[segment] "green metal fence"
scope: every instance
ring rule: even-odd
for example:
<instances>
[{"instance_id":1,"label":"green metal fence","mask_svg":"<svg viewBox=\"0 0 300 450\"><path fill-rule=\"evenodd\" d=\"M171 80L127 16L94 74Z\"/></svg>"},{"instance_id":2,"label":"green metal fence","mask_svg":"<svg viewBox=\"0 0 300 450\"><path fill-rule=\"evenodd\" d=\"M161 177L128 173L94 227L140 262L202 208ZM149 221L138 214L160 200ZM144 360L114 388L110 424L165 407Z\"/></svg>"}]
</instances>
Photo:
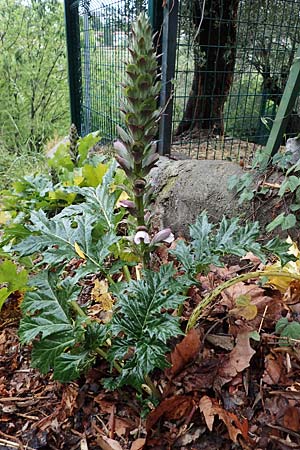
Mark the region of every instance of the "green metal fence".
<instances>
[{"instance_id":1,"label":"green metal fence","mask_svg":"<svg viewBox=\"0 0 300 450\"><path fill-rule=\"evenodd\" d=\"M300 0L152 0L148 2L141 0L65 0L72 118L82 134L99 129L103 143L112 141L116 135L115 126L119 121L119 103L131 23L141 9L148 8L153 28L158 31L156 42L161 58L162 85L161 104L164 109L159 138L159 153L170 153L175 157L187 157L211 159L232 159L247 158L257 149L266 144L300 40L299 14ZM292 115L288 122L284 138L300 133L300 119L296 100Z\"/></svg>"},{"instance_id":2,"label":"green metal fence","mask_svg":"<svg viewBox=\"0 0 300 450\"><path fill-rule=\"evenodd\" d=\"M300 42L299 14L300 0L209 0L179 1L179 20L177 38L177 47L172 150L197 158L236 159L249 156L260 147L266 144L279 105L289 72L290 67ZM285 138L300 133L300 121L297 103L287 125Z\"/></svg>"},{"instance_id":3,"label":"green metal fence","mask_svg":"<svg viewBox=\"0 0 300 450\"><path fill-rule=\"evenodd\" d=\"M116 137L115 125L120 123L119 110L121 91L121 83L124 76L124 63L127 58L127 47L131 24L137 15L146 4L143 0L130 1L126 0L111 1L85 0L77 1L65 0L66 22L68 50L71 101L72 119L83 136L91 131L100 130L101 138L103 143L112 141Z\"/></svg>"}]
</instances>

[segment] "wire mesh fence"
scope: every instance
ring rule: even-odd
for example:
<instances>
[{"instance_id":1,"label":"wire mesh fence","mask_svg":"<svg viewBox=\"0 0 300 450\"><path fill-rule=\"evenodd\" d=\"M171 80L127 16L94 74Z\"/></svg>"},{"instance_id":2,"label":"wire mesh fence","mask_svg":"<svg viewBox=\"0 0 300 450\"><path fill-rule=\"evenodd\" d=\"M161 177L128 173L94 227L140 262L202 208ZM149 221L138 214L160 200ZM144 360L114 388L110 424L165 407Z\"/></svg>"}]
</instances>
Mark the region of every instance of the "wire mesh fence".
<instances>
[{"instance_id":1,"label":"wire mesh fence","mask_svg":"<svg viewBox=\"0 0 300 450\"><path fill-rule=\"evenodd\" d=\"M91 131L99 130L102 143L113 141L116 135L116 124L120 123L119 113L121 93L121 84L124 77L128 40L131 24L135 17L145 6L145 2L141 0L130 1L126 0L108 1L82 0L78 2L74 2L72 6L74 13L78 15L80 35L79 40L81 72L81 89L79 94L81 98L81 134L86 134Z\"/></svg>"},{"instance_id":2,"label":"wire mesh fence","mask_svg":"<svg viewBox=\"0 0 300 450\"><path fill-rule=\"evenodd\" d=\"M169 110L167 119L171 133L171 149L164 147L164 135L160 136L163 151L184 157L207 159L247 159L259 148L265 145L284 90L290 67L300 42L299 15L300 0L178 0L178 32L173 34L169 28L167 38L163 38L168 17L166 13L161 25L162 51L167 52L166 47L171 40L176 41L176 64L174 78L173 112ZM164 1L150 0L148 6L146 0L65 0L73 20L72 37L75 56L69 53L77 63L69 71L76 72L77 88L75 83L74 96L80 97L80 107L74 98L72 103L80 109L78 115L82 134L99 129L103 143L112 141L116 136L116 124L120 123L119 108L121 93L121 83L124 77L125 65L131 23L139 12L149 6L153 9L163 8ZM297 102L288 123L285 138L300 133L300 120ZM172 60L167 60L163 69L167 70L172 64ZM176 0L167 0L171 11ZM170 53L167 58L175 58L175 53Z\"/></svg>"},{"instance_id":3,"label":"wire mesh fence","mask_svg":"<svg viewBox=\"0 0 300 450\"><path fill-rule=\"evenodd\" d=\"M85 119L84 132L94 129L100 129L102 138L110 140L116 136L115 125L120 122L119 115L119 110L121 91L121 83L124 76L124 63L127 58L127 48L130 26L140 8L126 8L126 2L119 1L108 4L96 5L83 15L84 25L82 35L83 69L83 107L86 111L84 115Z\"/></svg>"},{"instance_id":4,"label":"wire mesh fence","mask_svg":"<svg viewBox=\"0 0 300 450\"><path fill-rule=\"evenodd\" d=\"M177 38L177 46L172 152L180 152L190 157L210 159L230 159L247 158L266 143L279 105L291 65L299 44L299 0L208 0L181 1L179 5L179 20ZM298 134L300 127L297 104L287 126L286 137Z\"/></svg>"}]
</instances>

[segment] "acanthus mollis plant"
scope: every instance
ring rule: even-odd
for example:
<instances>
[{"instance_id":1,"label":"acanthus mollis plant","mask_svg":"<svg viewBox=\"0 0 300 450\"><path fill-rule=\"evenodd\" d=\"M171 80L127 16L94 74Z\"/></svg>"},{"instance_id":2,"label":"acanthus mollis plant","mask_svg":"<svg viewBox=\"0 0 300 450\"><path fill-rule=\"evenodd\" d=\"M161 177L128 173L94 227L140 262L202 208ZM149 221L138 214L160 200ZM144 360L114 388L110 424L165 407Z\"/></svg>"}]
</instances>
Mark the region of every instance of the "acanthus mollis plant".
<instances>
[{"instance_id":1,"label":"acanthus mollis plant","mask_svg":"<svg viewBox=\"0 0 300 450\"><path fill-rule=\"evenodd\" d=\"M164 230L151 240L148 233L148 224L145 218L146 211L149 201L150 186L147 184L146 177L159 159L156 149L155 137L156 138L161 111L157 106L157 102L160 91L160 83L157 73L157 58L153 44L151 27L145 14L141 12L132 28L132 39L129 48L129 60L126 67L126 81L123 86L124 99L121 105L121 115L126 126L126 132L123 128L118 127L119 140L114 145L117 154L116 159L125 172L131 185L132 195L132 200L122 202L127 209L137 219L137 228L134 241L137 245L142 244L144 261L145 263L152 246L162 241L170 242L172 238L171 229Z\"/></svg>"},{"instance_id":2,"label":"acanthus mollis plant","mask_svg":"<svg viewBox=\"0 0 300 450\"><path fill-rule=\"evenodd\" d=\"M75 124L71 124L69 132L69 138L70 144L69 151L71 159L75 167L76 166L77 166L80 155L78 150L78 146L79 136Z\"/></svg>"}]
</instances>

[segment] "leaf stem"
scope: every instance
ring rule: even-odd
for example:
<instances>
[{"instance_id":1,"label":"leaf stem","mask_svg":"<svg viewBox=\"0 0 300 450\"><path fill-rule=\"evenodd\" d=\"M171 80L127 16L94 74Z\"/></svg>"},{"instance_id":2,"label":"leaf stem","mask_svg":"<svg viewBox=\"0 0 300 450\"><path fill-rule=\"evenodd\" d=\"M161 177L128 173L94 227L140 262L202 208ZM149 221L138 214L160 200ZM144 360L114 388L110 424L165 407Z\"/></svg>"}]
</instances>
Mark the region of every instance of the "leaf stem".
<instances>
[{"instance_id":1,"label":"leaf stem","mask_svg":"<svg viewBox=\"0 0 300 450\"><path fill-rule=\"evenodd\" d=\"M147 385L150 389L154 397L158 399L161 399L161 395L159 391L154 384L150 378L149 375L145 375L144 378Z\"/></svg>"},{"instance_id":2,"label":"leaf stem","mask_svg":"<svg viewBox=\"0 0 300 450\"><path fill-rule=\"evenodd\" d=\"M107 361L108 361L108 357L107 352L105 352L102 348L98 347L97 347L95 351L96 351L97 355L98 354ZM122 372L122 368L115 360L113 363L114 368L120 373Z\"/></svg>"},{"instance_id":3,"label":"leaf stem","mask_svg":"<svg viewBox=\"0 0 300 450\"><path fill-rule=\"evenodd\" d=\"M91 320L85 313L76 301L71 301L70 304L74 311L81 317L85 317L87 320L87 322L91 322ZM145 375L145 381L154 396L159 399L161 397L160 393L155 386L151 380L148 375ZM98 346L95 350L95 352L107 361L108 361L108 356L106 351L99 347ZM120 364L116 361L113 361L113 365L116 370L120 373L122 372L122 368Z\"/></svg>"},{"instance_id":4,"label":"leaf stem","mask_svg":"<svg viewBox=\"0 0 300 450\"><path fill-rule=\"evenodd\" d=\"M203 300L199 303L192 313L190 317L186 328L186 332L187 332L196 325L197 322L200 317L202 312L221 292L225 289L234 285L239 282L246 281L253 278L257 278L265 276L270 277L274 276L277 277L283 277L295 279L300 281L300 275L290 273L290 272L277 271L273 271L263 270L264 271L259 271L243 274L226 281L215 288L212 292L205 296Z\"/></svg>"},{"instance_id":5,"label":"leaf stem","mask_svg":"<svg viewBox=\"0 0 300 450\"><path fill-rule=\"evenodd\" d=\"M90 324L91 320L90 318L89 318L78 304L76 301L71 301L70 303L74 311L81 317L85 317ZM97 354L98 354L102 357L107 361L108 361L108 357L107 352L105 352L102 348L98 347L95 350ZM121 373L122 371L122 367L115 361L114 360L113 365L118 372Z\"/></svg>"},{"instance_id":6,"label":"leaf stem","mask_svg":"<svg viewBox=\"0 0 300 450\"><path fill-rule=\"evenodd\" d=\"M78 303L74 300L70 302L70 304L72 308L80 317L84 317L88 319L89 321L91 320L83 310Z\"/></svg>"},{"instance_id":7,"label":"leaf stem","mask_svg":"<svg viewBox=\"0 0 300 450\"><path fill-rule=\"evenodd\" d=\"M129 269L127 265L124 265L123 268L123 272L125 276L127 282L130 282L131 280L131 275Z\"/></svg>"},{"instance_id":8,"label":"leaf stem","mask_svg":"<svg viewBox=\"0 0 300 450\"><path fill-rule=\"evenodd\" d=\"M124 265L123 268L123 272L125 277L128 283L129 282L131 281L131 275L127 265ZM118 241L116 245L117 249L119 258L121 259L121 250L119 242Z\"/></svg>"},{"instance_id":9,"label":"leaf stem","mask_svg":"<svg viewBox=\"0 0 300 450\"><path fill-rule=\"evenodd\" d=\"M137 211L137 222L138 226L145 226L144 211L144 206L143 195L135 195L135 203Z\"/></svg>"}]
</instances>

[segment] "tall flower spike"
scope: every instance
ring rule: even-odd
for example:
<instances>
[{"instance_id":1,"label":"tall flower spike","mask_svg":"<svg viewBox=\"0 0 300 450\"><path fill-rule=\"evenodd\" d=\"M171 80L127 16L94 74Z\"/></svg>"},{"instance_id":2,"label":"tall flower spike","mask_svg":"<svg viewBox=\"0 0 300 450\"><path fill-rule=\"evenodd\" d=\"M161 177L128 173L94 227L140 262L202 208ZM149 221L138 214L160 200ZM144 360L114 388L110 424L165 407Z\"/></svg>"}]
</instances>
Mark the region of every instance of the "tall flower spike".
<instances>
[{"instance_id":1,"label":"tall flower spike","mask_svg":"<svg viewBox=\"0 0 300 450\"><path fill-rule=\"evenodd\" d=\"M78 162L78 142L79 138L76 126L73 124L72 124L69 131L69 138L70 144L69 151L71 159L75 166Z\"/></svg>"},{"instance_id":2,"label":"tall flower spike","mask_svg":"<svg viewBox=\"0 0 300 450\"><path fill-rule=\"evenodd\" d=\"M119 140L115 145L117 155L116 159L125 171L132 185L138 226L144 225L146 190L145 178L159 158L154 149L154 141L156 137L161 110L157 108L157 101L160 90L160 83L157 76L157 58L153 44L151 27L145 13L141 13L132 27L132 36L129 48L129 60L126 67L126 79L123 85L124 99L121 106L121 114L127 130L118 128Z\"/></svg>"}]
</instances>

